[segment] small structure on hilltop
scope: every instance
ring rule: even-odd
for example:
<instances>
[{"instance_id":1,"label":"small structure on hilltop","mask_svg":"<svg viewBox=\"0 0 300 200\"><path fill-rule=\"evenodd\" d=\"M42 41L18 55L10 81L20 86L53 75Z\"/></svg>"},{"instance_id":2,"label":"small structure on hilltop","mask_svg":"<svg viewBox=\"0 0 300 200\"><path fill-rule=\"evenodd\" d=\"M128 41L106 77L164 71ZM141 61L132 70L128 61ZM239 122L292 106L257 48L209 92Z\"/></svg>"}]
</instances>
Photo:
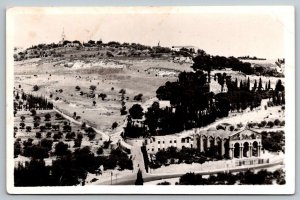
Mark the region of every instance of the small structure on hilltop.
<instances>
[{"instance_id":1,"label":"small structure on hilltop","mask_svg":"<svg viewBox=\"0 0 300 200\"><path fill-rule=\"evenodd\" d=\"M65 40L66 36L64 32L64 27L61 35L61 42L60 40L59 44L63 45Z\"/></svg>"}]
</instances>

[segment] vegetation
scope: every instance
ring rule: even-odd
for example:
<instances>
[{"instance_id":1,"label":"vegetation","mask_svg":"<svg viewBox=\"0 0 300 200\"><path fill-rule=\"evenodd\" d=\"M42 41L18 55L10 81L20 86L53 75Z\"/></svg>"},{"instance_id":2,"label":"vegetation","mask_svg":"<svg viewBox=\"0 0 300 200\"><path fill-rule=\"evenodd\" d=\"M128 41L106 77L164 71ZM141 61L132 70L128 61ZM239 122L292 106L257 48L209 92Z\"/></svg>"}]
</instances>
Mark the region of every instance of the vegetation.
<instances>
[{"instance_id":1,"label":"vegetation","mask_svg":"<svg viewBox=\"0 0 300 200\"><path fill-rule=\"evenodd\" d=\"M143 181L144 183L141 170L139 169L137 173L137 178L135 182L135 185L143 185Z\"/></svg>"},{"instance_id":2,"label":"vegetation","mask_svg":"<svg viewBox=\"0 0 300 200\"><path fill-rule=\"evenodd\" d=\"M175 147L170 147L166 149L168 150L162 150L158 151L155 155L155 160L151 160L153 161L148 165L152 168L155 169L160 167L163 165L168 166L166 165L175 164L185 163L189 164L194 163L198 163L203 164L207 159L206 154L202 152L197 151L197 149L183 147L180 151Z\"/></svg>"},{"instance_id":3,"label":"vegetation","mask_svg":"<svg viewBox=\"0 0 300 200\"><path fill-rule=\"evenodd\" d=\"M188 173L180 177L179 181L179 185L233 185L237 183L241 185L268 185L272 184L273 180L275 180L277 184L281 185L285 184L285 173L284 171L280 169L273 172L270 172L266 170L261 170L256 173L252 171L248 170L244 172L240 172L236 174L235 175L229 172L230 173L219 173L215 175L211 175L207 178L203 178L202 175L197 174L193 173Z\"/></svg>"}]
</instances>

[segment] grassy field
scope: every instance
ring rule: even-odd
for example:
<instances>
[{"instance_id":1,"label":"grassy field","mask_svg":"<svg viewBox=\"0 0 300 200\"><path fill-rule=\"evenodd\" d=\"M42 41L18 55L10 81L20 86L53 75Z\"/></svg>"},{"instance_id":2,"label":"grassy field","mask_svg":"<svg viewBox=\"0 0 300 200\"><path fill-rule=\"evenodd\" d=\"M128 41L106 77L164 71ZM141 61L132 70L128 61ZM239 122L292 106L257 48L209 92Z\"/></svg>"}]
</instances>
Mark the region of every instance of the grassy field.
<instances>
[{"instance_id":1,"label":"grassy field","mask_svg":"<svg viewBox=\"0 0 300 200\"><path fill-rule=\"evenodd\" d=\"M175 81L177 78L173 75L167 76L169 71L190 71L190 64L182 64L174 63L166 59L149 59L145 60L141 59L111 60L107 60L103 61L96 58L91 60L85 59L78 61L72 61L75 62L86 63L81 67L72 68L64 67L63 63L68 61L62 60L45 58L44 60L38 59L33 59L29 61L20 61L15 63L15 87L21 89L25 92L43 96L52 100L55 106L65 113L71 115L75 112L85 121L106 133L113 133L119 129L112 130L111 126L115 121L120 125L124 123L126 115L120 116L121 102L121 97L120 90L125 89L126 106L127 110L135 103L144 103L156 96L156 89L167 81ZM96 98L87 97L92 91L88 88L92 85L96 86L94 93ZM134 101L134 95L143 94L142 101ZM102 93L108 95L104 100L96 97ZM39 85L39 91L33 91L33 85ZM76 85L80 87L80 91L75 89ZM81 91L86 94L80 96ZM91 62L96 64L91 66ZM97 63L102 64L97 67ZM95 106L92 101L96 102ZM149 69L157 69L155 70L147 70ZM162 71L166 73L161 74Z\"/></svg>"}]
</instances>

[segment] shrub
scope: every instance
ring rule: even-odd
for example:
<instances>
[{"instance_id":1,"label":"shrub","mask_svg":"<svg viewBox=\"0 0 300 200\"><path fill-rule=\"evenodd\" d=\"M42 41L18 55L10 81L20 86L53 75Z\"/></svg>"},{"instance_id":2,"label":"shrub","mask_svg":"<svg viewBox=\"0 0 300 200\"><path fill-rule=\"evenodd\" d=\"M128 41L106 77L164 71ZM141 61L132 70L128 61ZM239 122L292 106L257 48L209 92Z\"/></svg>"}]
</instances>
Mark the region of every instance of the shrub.
<instances>
[{"instance_id":1,"label":"shrub","mask_svg":"<svg viewBox=\"0 0 300 200\"><path fill-rule=\"evenodd\" d=\"M38 91L39 90L39 86L35 85L33 87L33 91Z\"/></svg>"},{"instance_id":2,"label":"shrub","mask_svg":"<svg viewBox=\"0 0 300 200\"><path fill-rule=\"evenodd\" d=\"M41 142L41 146L44 147L49 151L53 148L52 147L53 141L48 139L42 139Z\"/></svg>"},{"instance_id":3,"label":"shrub","mask_svg":"<svg viewBox=\"0 0 300 200\"><path fill-rule=\"evenodd\" d=\"M34 137L38 138L38 139L42 137L42 136L41 132L36 132L36 136Z\"/></svg>"},{"instance_id":4,"label":"shrub","mask_svg":"<svg viewBox=\"0 0 300 200\"><path fill-rule=\"evenodd\" d=\"M77 139L75 140L74 141L74 147L80 147L81 145L82 140L81 139Z\"/></svg>"},{"instance_id":5,"label":"shrub","mask_svg":"<svg viewBox=\"0 0 300 200\"><path fill-rule=\"evenodd\" d=\"M97 151L98 156L99 155L103 154L103 148L101 147L99 147Z\"/></svg>"},{"instance_id":6,"label":"shrub","mask_svg":"<svg viewBox=\"0 0 300 200\"><path fill-rule=\"evenodd\" d=\"M81 88L78 86L75 87L76 91L80 91Z\"/></svg>"},{"instance_id":7,"label":"shrub","mask_svg":"<svg viewBox=\"0 0 300 200\"><path fill-rule=\"evenodd\" d=\"M267 126L271 128L274 126L274 122L270 121L268 121Z\"/></svg>"},{"instance_id":8,"label":"shrub","mask_svg":"<svg viewBox=\"0 0 300 200\"><path fill-rule=\"evenodd\" d=\"M46 137L47 138L51 138L52 133L51 132L47 132Z\"/></svg>"},{"instance_id":9,"label":"shrub","mask_svg":"<svg viewBox=\"0 0 300 200\"><path fill-rule=\"evenodd\" d=\"M267 123L265 120L263 121L261 121L262 128L263 127L265 127Z\"/></svg>"},{"instance_id":10,"label":"shrub","mask_svg":"<svg viewBox=\"0 0 300 200\"><path fill-rule=\"evenodd\" d=\"M33 109L30 111L32 116L35 116L36 115L36 111L37 110Z\"/></svg>"},{"instance_id":11,"label":"shrub","mask_svg":"<svg viewBox=\"0 0 300 200\"><path fill-rule=\"evenodd\" d=\"M31 126L26 126L26 132L31 132L31 128L32 130Z\"/></svg>"},{"instance_id":12,"label":"shrub","mask_svg":"<svg viewBox=\"0 0 300 200\"><path fill-rule=\"evenodd\" d=\"M48 113L46 114L45 114L44 118L45 116L45 121L50 121L51 117L52 116Z\"/></svg>"},{"instance_id":13,"label":"shrub","mask_svg":"<svg viewBox=\"0 0 300 200\"><path fill-rule=\"evenodd\" d=\"M117 128L118 124L119 123L115 122L112 124L112 129L113 129Z\"/></svg>"},{"instance_id":14,"label":"shrub","mask_svg":"<svg viewBox=\"0 0 300 200\"><path fill-rule=\"evenodd\" d=\"M55 151L54 154L58 156L62 156L67 154L68 152L68 145L62 142L58 142L60 143L57 143L55 147Z\"/></svg>"},{"instance_id":15,"label":"shrub","mask_svg":"<svg viewBox=\"0 0 300 200\"><path fill-rule=\"evenodd\" d=\"M20 125L20 129L24 129L25 125L25 124L26 123L22 122L18 125Z\"/></svg>"},{"instance_id":16,"label":"shrub","mask_svg":"<svg viewBox=\"0 0 300 200\"><path fill-rule=\"evenodd\" d=\"M274 121L274 125L277 126L279 126L281 122L280 121L279 119L275 119Z\"/></svg>"},{"instance_id":17,"label":"shrub","mask_svg":"<svg viewBox=\"0 0 300 200\"><path fill-rule=\"evenodd\" d=\"M137 101L141 101L142 99L143 94L139 93L141 94L139 94L135 96L134 95L134 100Z\"/></svg>"},{"instance_id":18,"label":"shrub","mask_svg":"<svg viewBox=\"0 0 300 200\"><path fill-rule=\"evenodd\" d=\"M162 182L157 184L158 185L171 185L171 183L166 181Z\"/></svg>"},{"instance_id":19,"label":"shrub","mask_svg":"<svg viewBox=\"0 0 300 200\"><path fill-rule=\"evenodd\" d=\"M95 139L96 135L96 133L94 132L89 132L88 134L89 140L91 140Z\"/></svg>"}]
</instances>

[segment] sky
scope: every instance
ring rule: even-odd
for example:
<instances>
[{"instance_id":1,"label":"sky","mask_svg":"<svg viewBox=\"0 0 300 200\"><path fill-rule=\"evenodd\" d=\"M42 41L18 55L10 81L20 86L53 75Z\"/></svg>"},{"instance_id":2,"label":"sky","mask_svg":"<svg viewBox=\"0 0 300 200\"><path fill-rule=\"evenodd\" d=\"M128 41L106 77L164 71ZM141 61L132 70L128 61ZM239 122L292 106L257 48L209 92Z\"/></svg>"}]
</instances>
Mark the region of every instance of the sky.
<instances>
[{"instance_id":1,"label":"sky","mask_svg":"<svg viewBox=\"0 0 300 200\"><path fill-rule=\"evenodd\" d=\"M103 42L115 41L122 42L134 42L152 46L156 45L159 41L161 46L179 46L192 45L204 50L208 53L213 55L234 56L243 56L247 55L268 58L282 58L284 55L284 25L274 13L262 12L236 12L234 9L229 12L218 11L214 12L168 12L168 9L161 12L143 12L133 13L90 11L92 12L42 12L40 11L19 13L13 17L14 27L14 43L16 47L27 47L41 43L45 43L60 42L63 28L67 40L77 40L81 41L96 40L102 39Z\"/></svg>"}]
</instances>

